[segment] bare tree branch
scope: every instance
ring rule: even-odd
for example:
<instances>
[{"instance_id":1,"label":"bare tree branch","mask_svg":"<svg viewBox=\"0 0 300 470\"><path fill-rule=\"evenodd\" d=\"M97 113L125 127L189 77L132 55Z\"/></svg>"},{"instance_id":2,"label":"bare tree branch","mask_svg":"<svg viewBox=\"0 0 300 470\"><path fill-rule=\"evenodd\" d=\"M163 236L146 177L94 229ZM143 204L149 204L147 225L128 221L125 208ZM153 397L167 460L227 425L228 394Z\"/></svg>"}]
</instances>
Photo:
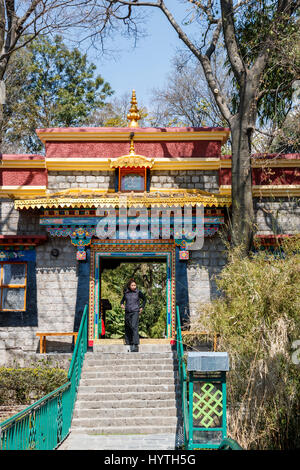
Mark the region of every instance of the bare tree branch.
<instances>
[{"instance_id":1,"label":"bare tree branch","mask_svg":"<svg viewBox=\"0 0 300 470\"><path fill-rule=\"evenodd\" d=\"M239 47L237 42L234 21L234 17L233 4L232 0L220 0L222 13L222 19L223 33L229 60L234 74L240 86L242 86L244 82L244 78L246 73L246 67L240 53Z\"/></svg>"}]
</instances>

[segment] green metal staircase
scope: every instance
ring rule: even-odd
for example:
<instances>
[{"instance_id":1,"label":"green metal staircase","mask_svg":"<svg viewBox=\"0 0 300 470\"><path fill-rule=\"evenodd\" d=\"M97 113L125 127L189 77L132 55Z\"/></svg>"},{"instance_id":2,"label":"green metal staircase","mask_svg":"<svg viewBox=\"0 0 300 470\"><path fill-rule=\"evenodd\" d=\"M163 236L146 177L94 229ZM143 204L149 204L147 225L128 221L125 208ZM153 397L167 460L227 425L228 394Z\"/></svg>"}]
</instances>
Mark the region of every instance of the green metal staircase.
<instances>
[{"instance_id":1,"label":"green metal staircase","mask_svg":"<svg viewBox=\"0 0 300 470\"><path fill-rule=\"evenodd\" d=\"M4 422L0 423L0 450L56 450L70 433L74 409L85 355L87 348L88 306L86 306L84 310L68 374L68 381L62 386ZM191 389L191 384L186 369L181 332L180 315L177 306L176 319L176 339L178 363L179 384L180 388L183 424L183 437L185 449L209 448L209 445L200 446L192 440L194 435L193 408L193 394L188 394ZM222 434L223 440L213 447L222 450L242 450L237 442L227 437L225 424ZM226 414L226 405L222 412Z\"/></svg>"},{"instance_id":2,"label":"green metal staircase","mask_svg":"<svg viewBox=\"0 0 300 470\"><path fill-rule=\"evenodd\" d=\"M68 380L65 384L17 414L0 424L0 450L52 450L56 449L69 433L75 403L85 354L87 350L87 333L88 309L86 305L84 310L78 335L71 362L68 373Z\"/></svg>"}]
</instances>

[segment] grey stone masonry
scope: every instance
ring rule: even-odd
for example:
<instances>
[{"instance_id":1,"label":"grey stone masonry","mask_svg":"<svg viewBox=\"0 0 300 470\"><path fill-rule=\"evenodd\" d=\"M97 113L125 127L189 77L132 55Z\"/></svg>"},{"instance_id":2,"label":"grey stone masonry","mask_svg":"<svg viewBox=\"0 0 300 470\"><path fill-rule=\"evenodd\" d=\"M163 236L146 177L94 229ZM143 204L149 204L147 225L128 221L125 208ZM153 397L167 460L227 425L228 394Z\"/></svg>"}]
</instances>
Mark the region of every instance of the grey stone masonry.
<instances>
[{"instance_id":1,"label":"grey stone masonry","mask_svg":"<svg viewBox=\"0 0 300 470\"><path fill-rule=\"evenodd\" d=\"M48 190L52 192L60 191L65 189L78 188L110 189L114 189L115 185L115 175L114 171L48 171Z\"/></svg>"},{"instance_id":2,"label":"grey stone masonry","mask_svg":"<svg viewBox=\"0 0 300 470\"><path fill-rule=\"evenodd\" d=\"M106 351L86 353L84 362L69 436L59 450L65 450L121 448L152 449L176 449L177 435L182 423L180 392L179 388L177 355L170 345L153 344L148 352L131 353L126 351L120 352L115 352L112 344L106 346ZM126 436L127 445L121 437ZM81 436L81 443L77 440Z\"/></svg>"},{"instance_id":3,"label":"grey stone masonry","mask_svg":"<svg viewBox=\"0 0 300 470\"><path fill-rule=\"evenodd\" d=\"M224 245L220 237L218 235L211 238L206 238L202 249L200 250L189 252L190 256L187 267L187 285L189 302L190 316L191 319L201 312L201 304L205 304L217 297L219 293L216 284L216 277L222 270L226 263L226 254Z\"/></svg>"},{"instance_id":4,"label":"grey stone masonry","mask_svg":"<svg viewBox=\"0 0 300 470\"><path fill-rule=\"evenodd\" d=\"M36 267L32 277L36 285L28 284L27 295L35 312L10 312L5 314L6 321L1 315L0 332L0 364L4 364L23 353L34 353L39 352L39 339L36 335L37 332L61 332L74 331L75 311L77 298L78 276L78 265L76 259L76 248L71 244L70 239L50 238L48 243L36 247ZM72 352L72 337L47 337L47 353L56 352ZM53 257L50 253L53 248L59 249L59 257Z\"/></svg>"},{"instance_id":5,"label":"grey stone masonry","mask_svg":"<svg viewBox=\"0 0 300 470\"><path fill-rule=\"evenodd\" d=\"M211 192L215 192L219 190L218 171L189 170L155 170L151 172L151 189L160 188L166 188L173 189L171 188L192 189L198 189Z\"/></svg>"},{"instance_id":6,"label":"grey stone masonry","mask_svg":"<svg viewBox=\"0 0 300 470\"><path fill-rule=\"evenodd\" d=\"M35 212L31 210L27 210L21 211L15 210L13 201L9 199L0 199L0 235L30 235L45 234L45 227L40 226L39 219L39 215Z\"/></svg>"},{"instance_id":7,"label":"grey stone masonry","mask_svg":"<svg viewBox=\"0 0 300 470\"><path fill-rule=\"evenodd\" d=\"M37 288L37 305L40 331L51 331L55 332L64 331L73 331L74 327L74 319L77 294L78 276L77 272L76 249L71 243L69 238L64 239L56 238L51 238L48 243L37 247L36 276ZM59 253L58 257L53 257L50 251L54 248L58 249ZM59 337L54 341L68 341Z\"/></svg>"},{"instance_id":8,"label":"grey stone masonry","mask_svg":"<svg viewBox=\"0 0 300 470\"><path fill-rule=\"evenodd\" d=\"M258 234L266 235L269 234L288 234L299 233L300 227L300 200L295 198L288 199L288 198L263 198L254 200L254 205L256 217L256 223Z\"/></svg>"}]
</instances>

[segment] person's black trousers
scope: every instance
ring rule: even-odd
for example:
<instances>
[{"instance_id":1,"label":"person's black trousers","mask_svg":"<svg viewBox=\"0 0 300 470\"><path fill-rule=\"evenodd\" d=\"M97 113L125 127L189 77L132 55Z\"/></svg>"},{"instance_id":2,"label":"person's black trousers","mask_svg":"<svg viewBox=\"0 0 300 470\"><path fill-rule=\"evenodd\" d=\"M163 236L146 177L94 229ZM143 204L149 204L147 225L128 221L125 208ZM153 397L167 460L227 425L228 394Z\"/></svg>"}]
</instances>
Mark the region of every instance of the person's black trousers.
<instances>
[{"instance_id":1,"label":"person's black trousers","mask_svg":"<svg viewBox=\"0 0 300 470\"><path fill-rule=\"evenodd\" d=\"M138 311L136 312L125 312L125 342L126 344L137 345L139 344L139 313Z\"/></svg>"}]
</instances>

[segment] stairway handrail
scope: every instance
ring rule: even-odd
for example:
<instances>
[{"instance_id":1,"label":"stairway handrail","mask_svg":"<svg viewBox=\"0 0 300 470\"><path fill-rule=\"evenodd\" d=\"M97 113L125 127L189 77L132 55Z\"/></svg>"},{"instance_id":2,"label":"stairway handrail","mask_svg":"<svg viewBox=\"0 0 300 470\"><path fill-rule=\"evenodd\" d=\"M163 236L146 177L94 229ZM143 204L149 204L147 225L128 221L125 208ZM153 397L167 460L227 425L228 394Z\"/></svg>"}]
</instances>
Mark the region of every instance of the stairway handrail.
<instances>
[{"instance_id":1,"label":"stairway handrail","mask_svg":"<svg viewBox=\"0 0 300 470\"><path fill-rule=\"evenodd\" d=\"M182 338L181 329L181 323L180 318L179 307L177 304L176 309L176 341L177 351L179 370L179 376L181 387L182 413L183 411L183 425L184 439L185 447L187 448L189 437L189 415L187 395L187 379L186 366L184 360L184 354Z\"/></svg>"},{"instance_id":2,"label":"stairway handrail","mask_svg":"<svg viewBox=\"0 0 300 470\"><path fill-rule=\"evenodd\" d=\"M223 439L218 449L219 450L243 450L243 449L238 443L238 442L231 438L227 437L228 438Z\"/></svg>"},{"instance_id":3,"label":"stairway handrail","mask_svg":"<svg viewBox=\"0 0 300 470\"><path fill-rule=\"evenodd\" d=\"M0 424L0 450L26 450L30 449L41 450L53 450L66 438L70 430L73 413L81 372L84 356L87 350L87 333L88 307L86 304L82 317L77 339L68 373L68 381L60 387L40 399L22 411L6 420Z\"/></svg>"}]
</instances>

